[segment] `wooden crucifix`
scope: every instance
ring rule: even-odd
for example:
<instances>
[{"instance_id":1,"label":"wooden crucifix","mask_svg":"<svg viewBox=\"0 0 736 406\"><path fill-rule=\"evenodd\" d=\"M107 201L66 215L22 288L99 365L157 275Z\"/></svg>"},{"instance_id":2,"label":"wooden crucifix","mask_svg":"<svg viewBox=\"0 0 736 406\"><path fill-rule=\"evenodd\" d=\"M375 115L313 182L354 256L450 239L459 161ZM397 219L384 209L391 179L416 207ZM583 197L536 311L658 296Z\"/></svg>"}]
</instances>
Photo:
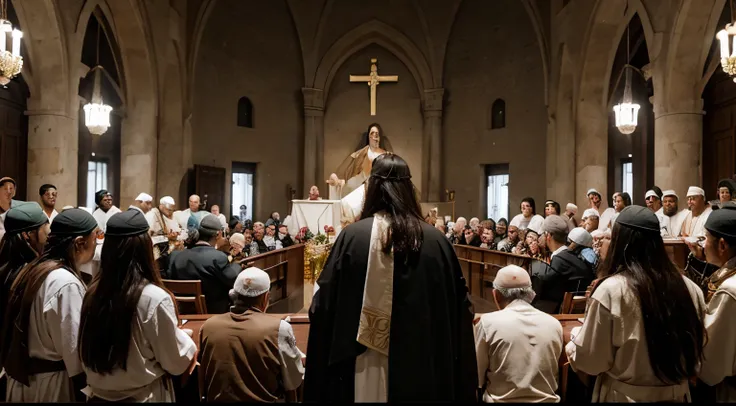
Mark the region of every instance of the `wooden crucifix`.
<instances>
[{"instance_id":1,"label":"wooden crucifix","mask_svg":"<svg viewBox=\"0 0 736 406\"><path fill-rule=\"evenodd\" d=\"M370 87L370 100L371 116L376 116L376 89L378 84L385 82L398 82L398 75L380 76L377 71L377 58L371 58L371 71L369 75L350 75L350 82L366 82Z\"/></svg>"}]
</instances>

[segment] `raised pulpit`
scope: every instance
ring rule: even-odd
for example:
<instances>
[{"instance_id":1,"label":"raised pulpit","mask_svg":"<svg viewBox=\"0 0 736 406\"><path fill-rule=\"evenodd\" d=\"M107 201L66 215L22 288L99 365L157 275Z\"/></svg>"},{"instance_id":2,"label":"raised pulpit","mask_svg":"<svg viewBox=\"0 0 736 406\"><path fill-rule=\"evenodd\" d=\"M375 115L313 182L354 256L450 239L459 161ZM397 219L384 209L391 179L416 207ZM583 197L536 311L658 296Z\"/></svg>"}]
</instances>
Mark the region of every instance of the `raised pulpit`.
<instances>
[{"instance_id":1,"label":"raised pulpit","mask_svg":"<svg viewBox=\"0 0 736 406\"><path fill-rule=\"evenodd\" d=\"M291 217L296 230L301 230L301 228L306 227L315 235L322 233L324 234L324 225L332 226L335 231L335 236L338 235L341 229L341 200L293 200Z\"/></svg>"}]
</instances>

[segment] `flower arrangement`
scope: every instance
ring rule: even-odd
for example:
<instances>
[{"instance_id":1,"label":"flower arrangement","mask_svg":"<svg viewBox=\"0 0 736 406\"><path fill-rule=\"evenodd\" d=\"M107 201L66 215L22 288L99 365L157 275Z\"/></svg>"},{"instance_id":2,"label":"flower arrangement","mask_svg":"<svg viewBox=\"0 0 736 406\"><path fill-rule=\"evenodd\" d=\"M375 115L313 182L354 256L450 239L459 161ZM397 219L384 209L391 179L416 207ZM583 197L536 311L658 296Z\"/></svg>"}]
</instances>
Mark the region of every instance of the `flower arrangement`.
<instances>
[{"instance_id":1,"label":"flower arrangement","mask_svg":"<svg viewBox=\"0 0 736 406\"><path fill-rule=\"evenodd\" d=\"M307 228L309 227L302 227L296 237L296 240L301 243L305 243L309 241L314 238L314 234Z\"/></svg>"}]
</instances>

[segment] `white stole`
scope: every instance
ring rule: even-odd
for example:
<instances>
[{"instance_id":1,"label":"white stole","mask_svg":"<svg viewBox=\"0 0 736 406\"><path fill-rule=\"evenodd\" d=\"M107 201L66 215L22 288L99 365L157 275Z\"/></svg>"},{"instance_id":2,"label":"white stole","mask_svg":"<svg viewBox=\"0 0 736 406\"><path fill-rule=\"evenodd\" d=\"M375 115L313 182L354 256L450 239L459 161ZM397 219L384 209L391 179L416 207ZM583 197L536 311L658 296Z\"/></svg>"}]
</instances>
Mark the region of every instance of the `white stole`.
<instances>
[{"instance_id":1,"label":"white stole","mask_svg":"<svg viewBox=\"0 0 736 406\"><path fill-rule=\"evenodd\" d=\"M383 252L391 222L390 218L383 212L375 214L371 233L366 278L357 341L367 347L367 351L356 359L355 382L355 402L387 402L388 372L388 360L393 289L393 275L394 269L393 254Z\"/></svg>"}]
</instances>

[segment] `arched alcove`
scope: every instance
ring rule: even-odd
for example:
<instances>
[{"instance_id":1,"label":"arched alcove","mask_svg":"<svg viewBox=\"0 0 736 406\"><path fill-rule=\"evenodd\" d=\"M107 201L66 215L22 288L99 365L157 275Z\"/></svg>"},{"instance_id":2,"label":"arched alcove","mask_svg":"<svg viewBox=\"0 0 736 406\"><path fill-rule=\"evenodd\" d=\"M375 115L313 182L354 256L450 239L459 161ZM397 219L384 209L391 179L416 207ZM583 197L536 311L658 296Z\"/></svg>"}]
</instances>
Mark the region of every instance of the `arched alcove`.
<instances>
[{"instance_id":1,"label":"arched alcove","mask_svg":"<svg viewBox=\"0 0 736 406\"><path fill-rule=\"evenodd\" d=\"M492 104L490 111L490 129L500 129L506 127L506 102L502 99L496 99Z\"/></svg>"},{"instance_id":2,"label":"arched alcove","mask_svg":"<svg viewBox=\"0 0 736 406\"><path fill-rule=\"evenodd\" d=\"M237 113L237 125L240 127L253 128L253 123L254 119L253 114L253 104L248 97L244 96L238 100Z\"/></svg>"}]
</instances>

